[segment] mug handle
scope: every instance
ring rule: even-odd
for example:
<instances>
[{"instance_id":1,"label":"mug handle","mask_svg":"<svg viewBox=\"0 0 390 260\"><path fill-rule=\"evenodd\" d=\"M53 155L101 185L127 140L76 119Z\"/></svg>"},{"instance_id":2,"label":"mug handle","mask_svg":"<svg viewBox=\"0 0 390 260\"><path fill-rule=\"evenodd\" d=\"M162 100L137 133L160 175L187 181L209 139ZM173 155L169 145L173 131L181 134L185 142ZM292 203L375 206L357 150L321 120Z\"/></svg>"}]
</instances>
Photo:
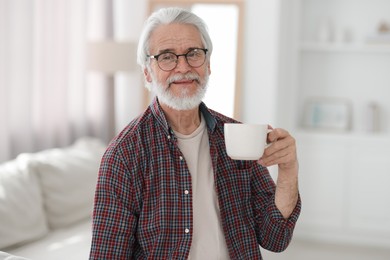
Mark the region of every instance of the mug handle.
<instances>
[{"instance_id":1,"label":"mug handle","mask_svg":"<svg viewBox=\"0 0 390 260\"><path fill-rule=\"evenodd\" d=\"M269 143L268 144L266 139L266 144L264 149L268 148L271 144L272 146L272 142ZM274 130L272 129L267 129L267 136L268 138L268 134Z\"/></svg>"}]
</instances>

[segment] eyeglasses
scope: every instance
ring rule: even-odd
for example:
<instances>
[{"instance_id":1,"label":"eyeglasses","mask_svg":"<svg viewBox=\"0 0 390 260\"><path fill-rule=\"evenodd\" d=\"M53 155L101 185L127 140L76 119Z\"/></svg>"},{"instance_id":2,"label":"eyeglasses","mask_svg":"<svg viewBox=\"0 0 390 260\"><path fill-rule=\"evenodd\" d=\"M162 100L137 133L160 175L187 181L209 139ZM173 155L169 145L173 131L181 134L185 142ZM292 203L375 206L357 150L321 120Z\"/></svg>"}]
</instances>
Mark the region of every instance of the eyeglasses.
<instances>
[{"instance_id":1,"label":"eyeglasses","mask_svg":"<svg viewBox=\"0 0 390 260\"><path fill-rule=\"evenodd\" d=\"M186 60L186 61L191 67L196 68L197 68L203 65L206 59L206 54L208 50L206 49L198 48L197 48L189 50L186 54L182 54L178 55L174 53L170 52L166 52L156 55L147 55L147 57L151 58L156 60L160 69L164 71L170 71L176 68L178 63L178 60L180 56L184 56Z\"/></svg>"}]
</instances>

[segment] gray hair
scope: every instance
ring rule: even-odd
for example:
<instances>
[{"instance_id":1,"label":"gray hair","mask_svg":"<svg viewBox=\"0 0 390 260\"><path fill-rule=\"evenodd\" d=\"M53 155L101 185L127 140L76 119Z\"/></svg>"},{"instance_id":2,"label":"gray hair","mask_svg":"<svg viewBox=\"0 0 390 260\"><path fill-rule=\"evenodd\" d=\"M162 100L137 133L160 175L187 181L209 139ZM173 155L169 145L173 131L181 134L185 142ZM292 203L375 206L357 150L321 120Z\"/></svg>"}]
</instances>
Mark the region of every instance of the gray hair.
<instances>
[{"instance_id":1,"label":"gray hair","mask_svg":"<svg viewBox=\"0 0 390 260\"><path fill-rule=\"evenodd\" d=\"M193 13L187 10L181 8L175 7L161 9L155 12L146 20L143 31L140 37L138 45L137 56L137 61L140 66L144 69L147 65L148 58L147 57L149 50L149 40L152 33L159 25L170 24L174 23L194 25L200 33L202 42L204 44L204 48L208 48L207 56L209 60L213 48L211 39L209 35L207 26L203 20L199 17Z\"/></svg>"}]
</instances>

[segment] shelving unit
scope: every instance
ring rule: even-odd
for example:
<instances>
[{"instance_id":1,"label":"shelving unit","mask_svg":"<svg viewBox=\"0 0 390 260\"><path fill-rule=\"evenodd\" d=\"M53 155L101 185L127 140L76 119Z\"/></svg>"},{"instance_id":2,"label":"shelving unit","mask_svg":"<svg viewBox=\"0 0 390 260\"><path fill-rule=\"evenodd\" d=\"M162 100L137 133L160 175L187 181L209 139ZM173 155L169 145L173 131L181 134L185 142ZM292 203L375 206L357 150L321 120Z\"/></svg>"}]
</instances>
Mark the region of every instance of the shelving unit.
<instances>
[{"instance_id":1,"label":"shelving unit","mask_svg":"<svg viewBox=\"0 0 390 260\"><path fill-rule=\"evenodd\" d=\"M283 1L285 13L282 12L282 36L281 65L280 93L288 93L281 99L284 105L279 112L279 120L290 128L301 131L305 104L311 97L322 98L343 98L350 101L352 105L352 132L371 134L367 131L366 113L369 105L374 102L379 108L380 132L390 133L390 70L390 42L376 43L369 42L366 38L371 37L381 22L385 21L390 25L390 13L385 10L390 10L390 1L380 0L330 0L326 1L316 0L297 0L293 1ZM320 34L325 20L328 25L326 37ZM348 34L352 36L346 37L335 36L337 34Z\"/></svg>"},{"instance_id":2,"label":"shelving unit","mask_svg":"<svg viewBox=\"0 0 390 260\"><path fill-rule=\"evenodd\" d=\"M301 52L324 52L353 53L359 54L360 53L375 54L379 54L390 55L390 44L367 44L357 43L353 44L341 43L325 43L309 42L305 42L301 44Z\"/></svg>"},{"instance_id":3,"label":"shelving unit","mask_svg":"<svg viewBox=\"0 0 390 260\"><path fill-rule=\"evenodd\" d=\"M390 201L390 190L387 186L390 180L390 43L370 43L366 38L374 33L380 22L387 21L390 25L390 0L282 0L281 26L281 49L280 68L278 125L289 129L297 139L300 167L300 187L303 203L303 211L295 235L304 239L313 239L358 244L368 244L390 248ZM344 131L332 131L325 129L310 129L303 126L305 111L305 103L312 98L338 99L347 100L351 105L351 128ZM378 132L368 131L368 106L372 101L379 106L380 128ZM324 23L329 26L324 34Z\"/></svg>"}]
</instances>

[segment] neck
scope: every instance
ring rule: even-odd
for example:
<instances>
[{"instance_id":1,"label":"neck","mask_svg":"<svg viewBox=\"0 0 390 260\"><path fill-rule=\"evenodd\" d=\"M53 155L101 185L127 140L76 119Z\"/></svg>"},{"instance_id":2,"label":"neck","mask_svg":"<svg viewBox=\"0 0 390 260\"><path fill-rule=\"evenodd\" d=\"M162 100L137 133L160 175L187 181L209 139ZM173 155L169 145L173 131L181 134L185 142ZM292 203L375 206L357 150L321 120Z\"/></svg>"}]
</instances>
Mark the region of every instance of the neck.
<instances>
[{"instance_id":1,"label":"neck","mask_svg":"<svg viewBox=\"0 0 390 260\"><path fill-rule=\"evenodd\" d=\"M189 110L183 110L181 111L173 109L169 107L164 104L160 104L168 121L169 124L173 130L182 134L187 135L191 134L192 133L199 127L201 118L200 120L199 108L197 107L193 109Z\"/></svg>"}]
</instances>

